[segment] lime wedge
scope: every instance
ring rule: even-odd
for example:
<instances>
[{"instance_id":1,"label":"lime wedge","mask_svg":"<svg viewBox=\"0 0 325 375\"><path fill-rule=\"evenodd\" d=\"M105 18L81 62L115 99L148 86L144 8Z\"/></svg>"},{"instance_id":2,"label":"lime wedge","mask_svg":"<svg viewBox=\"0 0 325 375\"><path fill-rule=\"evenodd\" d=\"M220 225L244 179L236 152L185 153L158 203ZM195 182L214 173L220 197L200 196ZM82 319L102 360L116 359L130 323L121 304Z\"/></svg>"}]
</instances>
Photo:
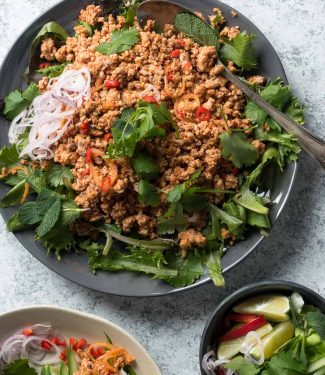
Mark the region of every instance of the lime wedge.
<instances>
[{"instance_id":1,"label":"lime wedge","mask_svg":"<svg viewBox=\"0 0 325 375\"><path fill-rule=\"evenodd\" d=\"M219 344L217 353L218 359L229 359L239 353L241 347L244 342L245 338L245 336L239 338L222 342ZM259 336L261 338L270 333L273 329L273 327L268 323L256 330L256 332Z\"/></svg>"},{"instance_id":2,"label":"lime wedge","mask_svg":"<svg viewBox=\"0 0 325 375\"><path fill-rule=\"evenodd\" d=\"M273 328L273 331L262 338L262 342L264 350L264 355L265 359L270 359L274 352L275 352L283 345L293 338L295 329L294 325L290 321L286 321L278 324ZM254 358L259 359L261 354L259 346L255 346L250 353Z\"/></svg>"},{"instance_id":3,"label":"lime wedge","mask_svg":"<svg viewBox=\"0 0 325 375\"><path fill-rule=\"evenodd\" d=\"M245 314L252 314L263 315L267 319L272 321L279 322L285 321L289 319L288 314L290 308L289 304L289 300L287 297L280 295L263 295L251 298L233 308L234 312Z\"/></svg>"}]
</instances>

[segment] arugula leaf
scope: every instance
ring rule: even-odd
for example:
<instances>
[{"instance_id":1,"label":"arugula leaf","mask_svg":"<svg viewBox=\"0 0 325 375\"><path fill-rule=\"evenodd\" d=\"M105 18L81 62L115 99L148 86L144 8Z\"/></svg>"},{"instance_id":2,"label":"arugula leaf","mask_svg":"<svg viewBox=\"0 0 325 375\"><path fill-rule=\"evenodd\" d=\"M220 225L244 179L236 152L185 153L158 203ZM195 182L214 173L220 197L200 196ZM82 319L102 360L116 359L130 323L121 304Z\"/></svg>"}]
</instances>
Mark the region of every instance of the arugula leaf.
<instances>
[{"instance_id":1,"label":"arugula leaf","mask_svg":"<svg viewBox=\"0 0 325 375\"><path fill-rule=\"evenodd\" d=\"M65 63L59 64L55 64L43 69L38 69L37 72L43 76L45 76L49 78L53 78L57 77L61 75L68 64L66 61Z\"/></svg>"},{"instance_id":2,"label":"arugula leaf","mask_svg":"<svg viewBox=\"0 0 325 375\"><path fill-rule=\"evenodd\" d=\"M27 359L21 359L15 361L11 363L5 367L2 373L2 375L37 375L37 373L35 369L29 366L28 361Z\"/></svg>"},{"instance_id":3,"label":"arugula leaf","mask_svg":"<svg viewBox=\"0 0 325 375\"><path fill-rule=\"evenodd\" d=\"M188 13L179 13L175 18L174 24L177 30L183 33L197 43L204 46L212 46L219 47L219 35L217 31L211 27L204 21L198 17L192 14Z\"/></svg>"},{"instance_id":4,"label":"arugula leaf","mask_svg":"<svg viewBox=\"0 0 325 375\"><path fill-rule=\"evenodd\" d=\"M84 27L87 31L88 36L91 37L93 36L94 32L94 28L89 24L83 21L79 20L76 22L76 26L78 26L79 25Z\"/></svg>"},{"instance_id":5,"label":"arugula leaf","mask_svg":"<svg viewBox=\"0 0 325 375\"><path fill-rule=\"evenodd\" d=\"M0 207L1 207L5 208L14 206L20 203L25 191L26 180L22 180L15 186L1 199L0 203Z\"/></svg>"},{"instance_id":6,"label":"arugula leaf","mask_svg":"<svg viewBox=\"0 0 325 375\"><path fill-rule=\"evenodd\" d=\"M10 168L18 164L19 162L19 153L18 153L16 145L11 145L13 146L5 146L1 148L0 153L0 169L6 168Z\"/></svg>"},{"instance_id":7,"label":"arugula leaf","mask_svg":"<svg viewBox=\"0 0 325 375\"><path fill-rule=\"evenodd\" d=\"M220 135L220 143L222 147L222 156L232 161L232 162L236 167L241 168L244 166L249 166L255 163L259 156L258 150L248 142L247 137L243 134L238 132L229 134L231 133L226 132Z\"/></svg>"},{"instance_id":8,"label":"arugula leaf","mask_svg":"<svg viewBox=\"0 0 325 375\"><path fill-rule=\"evenodd\" d=\"M16 90L11 93L4 98L5 105L3 113L7 120L12 120L31 104L34 98L40 94L38 87L35 83L31 83L26 89L22 91Z\"/></svg>"},{"instance_id":9,"label":"arugula leaf","mask_svg":"<svg viewBox=\"0 0 325 375\"><path fill-rule=\"evenodd\" d=\"M173 203L167 211L162 217L158 217L158 223L157 230L159 234L172 234L176 231L182 232L181 231L185 230L187 221L185 218L182 204L178 202L177 203Z\"/></svg>"},{"instance_id":10,"label":"arugula leaf","mask_svg":"<svg viewBox=\"0 0 325 375\"><path fill-rule=\"evenodd\" d=\"M126 156L130 158L133 156L138 142L145 139L151 139L157 137L164 137L166 132L161 126L165 124L170 123L171 119L170 115L164 104L161 104L158 108L156 105L144 102L139 102L136 111L132 111L122 112L122 116L124 116L113 125L112 132L114 143L109 145L107 152L109 158L113 159Z\"/></svg>"},{"instance_id":11,"label":"arugula leaf","mask_svg":"<svg viewBox=\"0 0 325 375\"><path fill-rule=\"evenodd\" d=\"M271 359L268 363L268 369L263 371L261 375L293 375L306 374L306 366L296 360L293 356L291 352L287 352L281 351L281 352L271 358Z\"/></svg>"},{"instance_id":12,"label":"arugula leaf","mask_svg":"<svg viewBox=\"0 0 325 375\"><path fill-rule=\"evenodd\" d=\"M96 51L104 55L110 55L114 54L121 53L130 49L137 43L139 39L139 35L137 29L134 27L129 29L115 30L112 32L109 43L102 43L96 47Z\"/></svg>"},{"instance_id":13,"label":"arugula leaf","mask_svg":"<svg viewBox=\"0 0 325 375\"><path fill-rule=\"evenodd\" d=\"M227 364L223 365L224 368L233 370L239 375L255 375L257 374L261 371L252 364L249 364L243 357L239 356L238 356L228 362Z\"/></svg>"},{"instance_id":14,"label":"arugula leaf","mask_svg":"<svg viewBox=\"0 0 325 375\"><path fill-rule=\"evenodd\" d=\"M155 162L152 157L148 154L144 152L138 152L132 157L131 162L134 169L138 175L145 179L149 180L154 178L157 177L159 171L157 166Z\"/></svg>"},{"instance_id":15,"label":"arugula leaf","mask_svg":"<svg viewBox=\"0 0 325 375\"><path fill-rule=\"evenodd\" d=\"M315 330L318 335L323 339L321 340L325 340L325 314L324 314L319 311L314 311L316 312L309 312L305 315L305 319L307 322L309 327Z\"/></svg>"},{"instance_id":16,"label":"arugula leaf","mask_svg":"<svg viewBox=\"0 0 325 375\"><path fill-rule=\"evenodd\" d=\"M253 35L248 35L245 31L230 40L224 40L224 45L220 49L220 54L221 58L224 62L233 61L237 66L246 70L250 70L256 67L257 61L255 50L253 45L253 41L256 37Z\"/></svg>"},{"instance_id":17,"label":"arugula leaf","mask_svg":"<svg viewBox=\"0 0 325 375\"><path fill-rule=\"evenodd\" d=\"M150 206L155 207L159 206L160 202L159 195L154 185L149 182L145 180L141 180L139 183L139 201L146 206Z\"/></svg>"},{"instance_id":18,"label":"arugula leaf","mask_svg":"<svg viewBox=\"0 0 325 375\"><path fill-rule=\"evenodd\" d=\"M44 236L54 227L57 222L58 221L61 209L61 199L57 199L54 203L45 214L41 223L36 232L39 237L43 237Z\"/></svg>"},{"instance_id":19,"label":"arugula leaf","mask_svg":"<svg viewBox=\"0 0 325 375\"><path fill-rule=\"evenodd\" d=\"M59 164L52 164L48 170L47 168L46 178L46 182L51 186L55 188L66 185L66 182L71 183L73 179L73 176L71 172L70 168L64 166Z\"/></svg>"}]
</instances>

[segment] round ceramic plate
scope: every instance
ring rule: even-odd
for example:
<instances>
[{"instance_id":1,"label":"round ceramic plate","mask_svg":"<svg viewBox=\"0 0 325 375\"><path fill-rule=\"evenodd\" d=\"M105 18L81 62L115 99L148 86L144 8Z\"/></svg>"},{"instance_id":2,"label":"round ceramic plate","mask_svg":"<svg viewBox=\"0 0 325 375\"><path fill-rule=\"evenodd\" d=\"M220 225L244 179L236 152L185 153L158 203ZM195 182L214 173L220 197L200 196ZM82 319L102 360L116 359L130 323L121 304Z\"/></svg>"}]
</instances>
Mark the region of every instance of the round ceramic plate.
<instances>
[{"instance_id":1,"label":"round ceramic plate","mask_svg":"<svg viewBox=\"0 0 325 375\"><path fill-rule=\"evenodd\" d=\"M82 285L96 290L112 294L127 296L156 296L178 292L204 284L210 280L208 274L205 275L193 285L182 288L174 288L158 280L152 280L148 277L126 272L118 273L98 272L95 276L89 269L86 255L68 254L59 262L54 255L48 256L44 248L34 241L34 231L28 231L16 234L17 238L29 252L45 265L62 276ZM91 2L86 0L65 0L49 10L36 20L24 32L14 44L5 60L0 73L0 98L5 96L14 89L22 87L23 83L22 75L28 63L29 48L34 37L45 23L54 20L63 25L68 31L72 31L74 23L81 9ZM273 78L281 77L286 80L284 69L278 56L269 42L259 29L246 18L238 12L238 17L234 19L231 15L232 8L216 0L179 0L178 2L190 9L199 10L206 15L212 14L213 8L219 7L225 15L228 25L239 25L241 29L257 36L255 44L259 62L259 69L254 73ZM270 218L273 225L282 210L290 192L296 171L296 163L291 163L282 174L277 169L272 176L271 198L274 203L270 211ZM240 262L257 247L263 238L258 232L253 231L247 235L246 240L238 243L226 252L222 262L224 272L228 271ZM2 118L0 122L0 140L1 146L7 144L8 140L7 134L9 123ZM6 221L12 215L13 209L0 210ZM1 184L0 189L0 196L4 195L8 188ZM116 7L118 2L113 0L105 2Z\"/></svg>"},{"instance_id":2,"label":"round ceramic plate","mask_svg":"<svg viewBox=\"0 0 325 375\"><path fill-rule=\"evenodd\" d=\"M161 375L161 372L146 350L129 334L121 328L114 324L108 321L90 314L82 313L77 311L51 306L35 306L23 308L6 313L0 314L0 343L2 342L12 334L22 328L35 324L50 324L63 333L66 338L73 337L81 338L82 337L86 338L88 342L93 342L103 340L104 332L112 339L113 343L124 348L135 357L136 361L134 366L132 366L138 375Z\"/></svg>"}]
</instances>

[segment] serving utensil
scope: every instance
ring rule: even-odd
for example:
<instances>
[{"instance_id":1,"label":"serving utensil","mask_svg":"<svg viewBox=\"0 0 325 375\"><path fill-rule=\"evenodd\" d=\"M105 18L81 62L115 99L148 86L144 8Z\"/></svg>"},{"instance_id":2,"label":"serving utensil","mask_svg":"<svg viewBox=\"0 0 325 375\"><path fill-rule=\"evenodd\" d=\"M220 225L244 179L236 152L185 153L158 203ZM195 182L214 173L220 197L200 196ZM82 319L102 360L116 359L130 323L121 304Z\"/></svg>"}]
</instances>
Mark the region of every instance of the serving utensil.
<instances>
[{"instance_id":1,"label":"serving utensil","mask_svg":"<svg viewBox=\"0 0 325 375\"><path fill-rule=\"evenodd\" d=\"M218 59L218 63L224 66L223 73L224 77L234 84L248 97L253 101L278 123L279 123L286 132L293 135L302 148L314 158L325 168L325 141L297 123L264 100L259 94L254 91L234 74ZM158 30L162 30L165 24L173 24L177 14L182 13L189 13L199 18L194 12L178 4L169 1L161 0L147 0L140 4L137 11L137 18L140 26L143 27L148 20L155 20L155 28Z\"/></svg>"}]
</instances>

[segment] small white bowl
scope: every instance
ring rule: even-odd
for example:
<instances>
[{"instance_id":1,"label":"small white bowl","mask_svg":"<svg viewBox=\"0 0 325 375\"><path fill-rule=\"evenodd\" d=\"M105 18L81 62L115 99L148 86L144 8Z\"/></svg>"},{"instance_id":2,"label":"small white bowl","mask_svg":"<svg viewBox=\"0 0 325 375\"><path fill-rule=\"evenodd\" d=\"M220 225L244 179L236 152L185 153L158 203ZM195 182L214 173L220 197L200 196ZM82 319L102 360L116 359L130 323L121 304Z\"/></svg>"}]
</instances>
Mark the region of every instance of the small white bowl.
<instances>
[{"instance_id":1,"label":"small white bowl","mask_svg":"<svg viewBox=\"0 0 325 375\"><path fill-rule=\"evenodd\" d=\"M8 337L16 331L30 325L39 323L44 324L50 324L62 332L66 338L73 337L81 338L84 337L88 342L97 341L101 341L105 338L104 331L111 338L114 344L121 346L136 358L136 362L133 367L138 375L161 375L161 372L147 351L128 333L116 325L108 321L90 314L59 307L42 305L43 306L36 306L26 307L5 313L0 314L0 342L2 342Z\"/></svg>"}]
</instances>

